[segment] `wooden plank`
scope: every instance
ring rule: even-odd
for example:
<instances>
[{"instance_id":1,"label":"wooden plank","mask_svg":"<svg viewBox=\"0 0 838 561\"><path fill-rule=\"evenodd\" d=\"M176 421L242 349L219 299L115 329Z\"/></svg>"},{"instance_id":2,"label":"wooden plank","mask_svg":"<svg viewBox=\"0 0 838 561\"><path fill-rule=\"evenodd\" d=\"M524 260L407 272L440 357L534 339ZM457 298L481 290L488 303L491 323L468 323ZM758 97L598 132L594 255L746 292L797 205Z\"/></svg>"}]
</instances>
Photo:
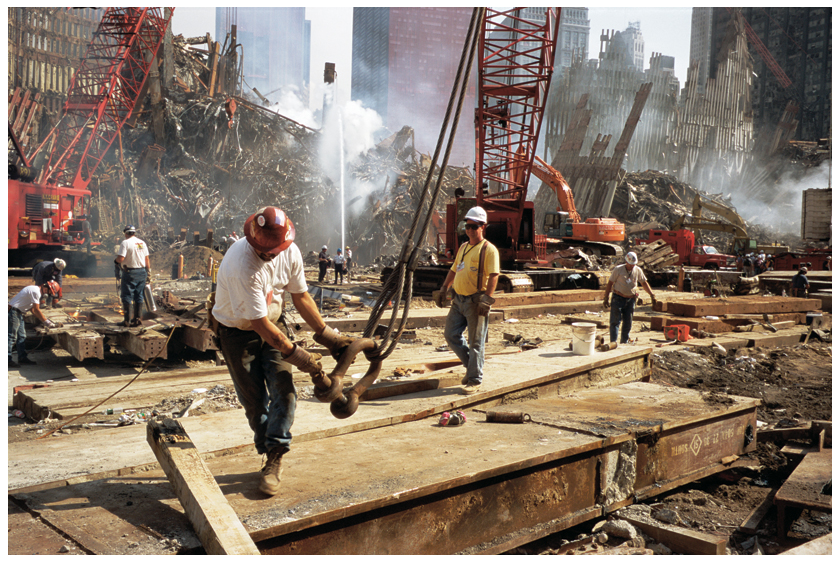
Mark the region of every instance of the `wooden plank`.
<instances>
[{"instance_id":1,"label":"wooden plank","mask_svg":"<svg viewBox=\"0 0 838 561\"><path fill-rule=\"evenodd\" d=\"M627 521L636 526L656 541L665 545L677 553L703 555L724 555L728 537L705 534L684 528L661 523L651 524L635 516L618 511L613 514L618 518Z\"/></svg>"},{"instance_id":2,"label":"wooden plank","mask_svg":"<svg viewBox=\"0 0 838 561\"><path fill-rule=\"evenodd\" d=\"M758 526L772 506L776 490L771 490L762 502L753 509L739 526L739 531L751 535L755 534Z\"/></svg>"},{"instance_id":3,"label":"wooden plank","mask_svg":"<svg viewBox=\"0 0 838 561\"><path fill-rule=\"evenodd\" d=\"M186 432L177 420L165 419L159 423L152 418L147 425L147 440L170 482L206 552L211 555L260 555L259 551L226 498Z\"/></svg>"},{"instance_id":4,"label":"wooden plank","mask_svg":"<svg viewBox=\"0 0 838 561\"><path fill-rule=\"evenodd\" d=\"M604 296L604 290L563 290L508 294L500 294L496 295L493 309L497 309L515 306L542 304L564 303L602 300Z\"/></svg>"},{"instance_id":5,"label":"wooden plank","mask_svg":"<svg viewBox=\"0 0 838 561\"><path fill-rule=\"evenodd\" d=\"M655 311L666 311L672 314L687 317L720 316L733 313L752 313L781 313L814 311L821 309L821 302L817 300L800 298L782 297L742 296L724 299L708 298L698 301L691 301L667 302L666 310L660 309L655 305Z\"/></svg>"}]
</instances>

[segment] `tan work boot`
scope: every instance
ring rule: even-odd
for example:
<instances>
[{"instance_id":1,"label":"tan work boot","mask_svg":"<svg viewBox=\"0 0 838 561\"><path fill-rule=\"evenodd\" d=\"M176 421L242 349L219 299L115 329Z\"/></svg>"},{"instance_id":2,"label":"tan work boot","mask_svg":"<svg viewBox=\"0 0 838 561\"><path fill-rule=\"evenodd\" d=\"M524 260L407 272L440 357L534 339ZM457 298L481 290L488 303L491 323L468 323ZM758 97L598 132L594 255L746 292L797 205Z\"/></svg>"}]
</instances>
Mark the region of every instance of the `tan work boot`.
<instances>
[{"instance_id":1,"label":"tan work boot","mask_svg":"<svg viewBox=\"0 0 838 561\"><path fill-rule=\"evenodd\" d=\"M268 452L266 462L262 470L262 478L259 486L259 490L268 495L273 496L278 494L282 471L281 464L282 453L276 449Z\"/></svg>"}]
</instances>

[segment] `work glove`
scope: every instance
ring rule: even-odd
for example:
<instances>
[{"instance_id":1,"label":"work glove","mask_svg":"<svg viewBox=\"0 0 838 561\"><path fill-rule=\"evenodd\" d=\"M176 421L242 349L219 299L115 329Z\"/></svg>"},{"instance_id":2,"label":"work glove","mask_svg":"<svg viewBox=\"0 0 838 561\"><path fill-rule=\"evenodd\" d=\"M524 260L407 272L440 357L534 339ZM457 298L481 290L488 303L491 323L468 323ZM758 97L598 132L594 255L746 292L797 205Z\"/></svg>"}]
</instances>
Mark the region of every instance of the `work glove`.
<instances>
[{"instance_id":1,"label":"work glove","mask_svg":"<svg viewBox=\"0 0 838 561\"><path fill-rule=\"evenodd\" d=\"M653 295L651 295L651 299L652 305L653 307L657 302L657 300L655 296Z\"/></svg>"},{"instance_id":2,"label":"work glove","mask_svg":"<svg viewBox=\"0 0 838 561\"><path fill-rule=\"evenodd\" d=\"M495 301L495 299L485 294L482 294L478 303L478 315L484 317L488 316L492 305Z\"/></svg>"},{"instance_id":3,"label":"work glove","mask_svg":"<svg viewBox=\"0 0 838 561\"><path fill-rule=\"evenodd\" d=\"M292 352L287 357L283 356L284 361L296 367L301 371L313 375L322 372L322 366L320 362L321 355L314 353L310 353L295 343Z\"/></svg>"},{"instance_id":4,"label":"work glove","mask_svg":"<svg viewBox=\"0 0 838 561\"><path fill-rule=\"evenodd\" d=\"M317 343L322 345L328 349L331 355L336 361L340 359L346 349L355 339L342 335L331 327L326 326L320 335L314 335L313 339Z\"/></svg>"},{"instance_id":5,"label":"work glove","mask_svg":"<svg viewBox=\"0 0 838 561\"><path fill-rule=\"evenodd\" d=\"M610 307L610 302L608 297L605 297L603 301L603 305L605 309L611 308Z\"/></svg>"},{"instance_id":6,"label":"work glove","mask_svg":"<svg viewBox=\"0 0 838 561\"><path fill-rule=\"evenodd\" d=\"M48 319L44 322L47 328L51 328L56 327L56 324L50 320Z\"/></svg>"},{"instance_id":7,"label":"work glove","mask_svg":"<svg viewBox=\"0 0 838 561\"><path fill-rule=\"evenodd\" d=\"M432 296L433 296L433 300L437 305L439 307L447 307L453 299L455 293L452 288L445 290L441 290L433 291Z\"/></svg>"}]
</instances>

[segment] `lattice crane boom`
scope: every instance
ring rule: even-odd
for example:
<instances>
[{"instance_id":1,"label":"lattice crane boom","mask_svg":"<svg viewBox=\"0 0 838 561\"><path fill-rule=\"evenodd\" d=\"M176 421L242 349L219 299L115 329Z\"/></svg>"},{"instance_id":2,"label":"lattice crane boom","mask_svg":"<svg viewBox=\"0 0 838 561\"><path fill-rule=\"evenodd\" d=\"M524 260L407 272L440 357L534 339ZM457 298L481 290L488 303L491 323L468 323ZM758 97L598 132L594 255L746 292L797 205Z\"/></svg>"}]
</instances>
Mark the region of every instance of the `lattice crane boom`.
<instances>
[{"instance_id":1,"label":"lattice crane boom","mask_svg":"<svg viewBox=\"0 0 838 561\"><path fill-rule=\"evenodd\" d=\"M174 9L133 7L129 8L108 8L96 31L79 68L73 76L64 110L41 183L86 190L94 172L121 129L141 101L140 97Z\"/></svg>"}]
</instances>

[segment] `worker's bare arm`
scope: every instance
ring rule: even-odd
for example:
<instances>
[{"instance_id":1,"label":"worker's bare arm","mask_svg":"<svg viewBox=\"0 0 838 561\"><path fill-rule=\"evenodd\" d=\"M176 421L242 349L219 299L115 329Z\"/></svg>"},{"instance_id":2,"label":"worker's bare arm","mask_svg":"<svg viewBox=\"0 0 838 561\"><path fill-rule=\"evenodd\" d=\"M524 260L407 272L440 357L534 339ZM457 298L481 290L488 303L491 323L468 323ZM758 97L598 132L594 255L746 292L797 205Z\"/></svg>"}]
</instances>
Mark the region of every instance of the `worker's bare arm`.
<instances>
[{"instance_id":1,"label":"worker's bare arm","mask_svg":"<svg viewBox=\"0 0 838 561\"><path fill-rule=\"evenodd\" d=\"M319 312L316 304L311 296L308 292L297 294L290 294L295 307L303 319L317 334L322 333L326 325Z\"/></svg>"},{"instance_id":2,"label":"worker's bare arm","mask_svg":"<svg viewBox=\"0 0 838 561\"><path fill-rule=\"evenodd\" d=\"M264 341L274 348L281 351L285 355L290 354L293 350L293 344L274 324L269 321L267 317L263 317L255 320L251 320L251 327L261 336Z\"/></svg>"},{"instance_id":3,"label":"worker's bare arm","mask_svg":"<svg viewBox=\"0 0 838 561\"><path fill-rule=\"evenodd\" d=\"M491 297L495 289L496 289L499 277L499 273L494 273L489 275L487 282L487 286L485 294Z\"/></svg>"}]
</instances>

